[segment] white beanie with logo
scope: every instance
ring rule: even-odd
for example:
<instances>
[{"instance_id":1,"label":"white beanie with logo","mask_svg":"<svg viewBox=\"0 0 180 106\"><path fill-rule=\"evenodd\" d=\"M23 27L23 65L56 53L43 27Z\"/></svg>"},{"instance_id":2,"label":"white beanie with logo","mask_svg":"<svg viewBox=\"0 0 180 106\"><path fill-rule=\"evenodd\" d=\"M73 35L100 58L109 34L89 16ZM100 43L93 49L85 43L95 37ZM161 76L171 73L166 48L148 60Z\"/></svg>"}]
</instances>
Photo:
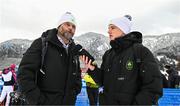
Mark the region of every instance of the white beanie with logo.
<instances>
[{"instance_id":1,"label":"white beanie with logo","mask_svg":"<svg viewBox=\"0 0 180 106\"><path fill-rule=\"evenodd\" d=\"M58 23L58 27L59 26L64 23L67 22L69 22L75 25L76 25L75 17L71 14L73 13L67 12L66 13L62 15Z\"/></svg>"},{"instance_id":2,"label":"white beanie with logo","mask_svg":"<svg viewBox=\"0 0 180 106\"><path fill-rule=\"evenodd\" d=\"M131 30L132 24L132 20L131 22L132 18L130 15L125 15L125 16L118 18L112 19L109 24L112 24L116 26L122 30L125 34L128 34Z\"/></svg>"}]
</instances>

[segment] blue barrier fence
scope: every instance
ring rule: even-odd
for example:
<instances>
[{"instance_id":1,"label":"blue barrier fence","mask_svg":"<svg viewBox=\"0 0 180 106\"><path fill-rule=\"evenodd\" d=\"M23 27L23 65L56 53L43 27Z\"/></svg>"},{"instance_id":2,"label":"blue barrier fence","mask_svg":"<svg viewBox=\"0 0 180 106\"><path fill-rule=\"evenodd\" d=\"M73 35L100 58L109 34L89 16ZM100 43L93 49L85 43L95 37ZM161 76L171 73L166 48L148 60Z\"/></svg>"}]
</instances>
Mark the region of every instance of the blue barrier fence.
<instances>
[{"instance_id":1,"label":"blue barrier fence","mask_svg":"<svg viewBox=\"0 0 180 106\"><path fill-rule=\"evenodd\" d=\"M180 106L180 89L174 89L164 88L163 90L163 94L162 98L159 99L158 104L160 106ZM81 92L77 97L76 103L75 106L89 106L89 102L86 89L86 84L84 80L82 80L82 87ZM1 81L0 80L0 89L3 85ZM1 88L0 91L1 93Z\"/></svg>"},{"instance_id":2,"label":"blue barrier fence","mask_svg":"<svg viewBox=\"0 0 180 106\"><path fill-rule=\"evenodd\" d=\"M170 89L164 88L163 90L163 94L162 98L160 98L158 102L159 106L180 106L180 89Z\"/></svg>"},{"instance_id":3,"label":"blue barrier fence","mask_svg":"<svg viewBox=\"0 0 180 106\"><path fill-rule=\"evenodd\" d=\"M158 106L180 106L180 89L170 89L164 88L163 90L163 94L162 98L160 98L158 102ZM81 93L78 95L76 103L76 106L89 106L89 102L86 90L86 85L84 81L82 81L83 86L82 87Z\"/></svg>"},{"instance_id":4,"label":"blue barrier fence","mask_svg":"<svg viewBox=\"0 0 180 106\"><path fill-rule=\"evenodd\" d=\"M164 88L163 90L163 94L162 98L159 99L158 104L160 106L180 106L180 89L172 89ZM86 89L86 84L84 80L82 80L82 85L83 83L82 87L81 92L77 97L76 104L76 106L89 106L89 102Z\"/></svg>"},{"instance_id":5,"label":"blue barrier fence","mask_svg":"<svg viewBox=\"0 0 180 106\"><path fill-rule=\"evenodd\" d=\"M80 93L77 97L76 103L75 106L89 106L89 102L86 89L86 84L84 80L82 80L82 88Z\"/></svg>"}]
</instances>

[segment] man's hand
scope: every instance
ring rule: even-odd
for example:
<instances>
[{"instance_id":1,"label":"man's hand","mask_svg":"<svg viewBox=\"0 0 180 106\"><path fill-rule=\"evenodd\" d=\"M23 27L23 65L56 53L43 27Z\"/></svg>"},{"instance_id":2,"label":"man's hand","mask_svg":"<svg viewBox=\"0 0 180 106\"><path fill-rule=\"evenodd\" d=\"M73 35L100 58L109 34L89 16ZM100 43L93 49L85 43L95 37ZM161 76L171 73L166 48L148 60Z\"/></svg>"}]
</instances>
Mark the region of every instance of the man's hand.
<instances>
[{"instance_id":1,"label":"man's hand","mask_svg":"<svg viewBox=\"0 0 180 106\"><path fill-rule=\"evenodd\" d=\"M92 60L90 60L88 58L87 56L84 55L80 56L80 59L83 63L85 67L84 68L81 68L82 71L86 73L88 71L89 68L91 71L95 69L95 66L91 65L92 62ZM89 60L89 61L88 60Z\"/></svg>"}]
</instances>

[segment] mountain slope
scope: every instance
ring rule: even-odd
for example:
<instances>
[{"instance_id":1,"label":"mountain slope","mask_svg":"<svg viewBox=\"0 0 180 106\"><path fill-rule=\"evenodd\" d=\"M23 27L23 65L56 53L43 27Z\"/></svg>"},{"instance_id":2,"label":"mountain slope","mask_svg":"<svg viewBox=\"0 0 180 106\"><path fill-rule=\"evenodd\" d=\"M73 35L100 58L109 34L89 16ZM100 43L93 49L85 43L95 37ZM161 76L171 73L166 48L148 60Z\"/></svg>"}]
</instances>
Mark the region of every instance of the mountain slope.
<instances>
[{"instance_id":1,"label":"mountain slope","mask_svg":"<svg viewBox=\"0 0 180 106\"><path fill-rule=\"evenodd\" d=\"M157 36L143 36L143 44L149 48L155 55L165 55L171 58L177 59L178 56L180 56L180 33L167 33L169 34L165 34ZM13 39L11 40L10 40L0 43L0 62L1 60L0 69L1 69L6 66L7 66L8 63L14 63L18 64L23 55L30 45L31 45L32 41L24 39ZM80 44L95 57L96 60L101 60L102 56L106 50L110 48L108 37L105 36L101 34L90 32L74 38L76 43L76 44Z\"/></svg>"}]
</instances>

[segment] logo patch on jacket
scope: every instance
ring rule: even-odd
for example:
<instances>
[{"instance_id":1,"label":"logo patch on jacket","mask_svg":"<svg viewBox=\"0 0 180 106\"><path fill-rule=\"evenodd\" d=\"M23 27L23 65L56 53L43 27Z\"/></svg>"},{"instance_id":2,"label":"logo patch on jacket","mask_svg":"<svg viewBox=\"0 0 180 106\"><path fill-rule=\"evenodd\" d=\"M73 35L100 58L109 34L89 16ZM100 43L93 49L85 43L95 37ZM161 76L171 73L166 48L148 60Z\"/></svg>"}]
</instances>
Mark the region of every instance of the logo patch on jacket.
<instances>
[{"instance_id":1,"label":"logo patch on jacket","mask_svg":"<svg viewBox=\"0 0 180 106\"><path fill-rule=\"evenodd\" d=\"M126 63L126 69L130 71L131 70L133 69L134 65L132 60L128 60Z\"/></svg>"}]
</instances>

